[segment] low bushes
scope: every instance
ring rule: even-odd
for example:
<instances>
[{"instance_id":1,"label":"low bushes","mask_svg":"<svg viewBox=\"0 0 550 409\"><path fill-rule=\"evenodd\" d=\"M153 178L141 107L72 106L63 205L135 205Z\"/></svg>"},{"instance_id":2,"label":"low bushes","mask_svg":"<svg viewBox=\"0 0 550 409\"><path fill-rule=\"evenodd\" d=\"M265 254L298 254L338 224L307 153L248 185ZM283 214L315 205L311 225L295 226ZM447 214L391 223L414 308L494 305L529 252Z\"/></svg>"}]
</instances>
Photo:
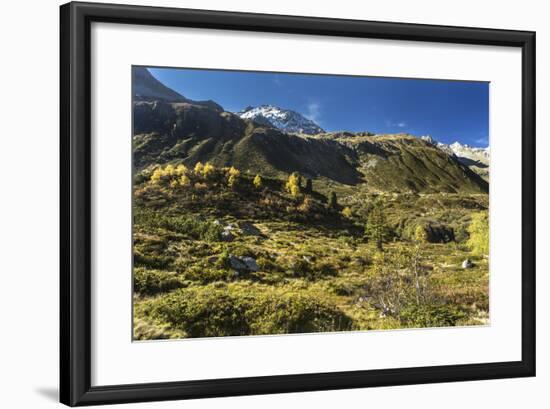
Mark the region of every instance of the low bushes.
<instances>
[{"instance_id":1,"label":"low bushes","mask_svg":"<svg viewBox=\"0 0 550 409\"><path fill-rule=\"evenodd\" d=\"M453 228L436 221L428 220L430 221L415 221L406 225L401 231L401 236L408 240L432 243L448 243L455 240L455 233ZM422 234L422 239L418 238Z\"/></svg>"},{"instance_id":2,"label":"low bushes","mask_svg":"<svg viewBox=\"0 0 550 409\"><path fill-rule=\"evenodd\" d=\"M468 245L474 254L479 255L489 255L489 219L488 212L479 212L472 215L471 222L468 228L469 236Z\"/></svg>"},{"instance_id":3,"label":"low bushes","mask_svg":"<svg viewBox=\"0 0 550 409\"><path fill-rule=\"evenodd\" d=\"M134 254L134 266L139 267L144 267L152 269L161 269L168 268L172 262L171 258L160 255L148 254L135 249Z\"/></svg>"},{"instance_id":4,"label":"low bushes","mask_svg":"<svg viewBox=\"0 0 550 409\"><path fill-rule=\"evenodd\" d=\"M184 286L183 280L175 273L159 270L150 270L138 267L134 269L134 291L139 294L146 295L154 295L160 293L164 293Z\"/></svg>"},{"instance_id":5,"label":"low bushes","mask_svg":"<svg viewBox=\"0 0 550 409\"><path fill-rule=\"evenodd\" d=\"M306 291L291 291L278 287L249 283L215 283L197 287L182 288L160 298L148 301L143 307L143 311L147 316L169 323L172 327L185 332L190 337L202 337L298 333L351 330L353 325L351 319L329 301L321 300Z\"/></svg>"},{"instance_id":6,"label":"low bushes","mask_svg":"<svg viewBox=\"0 0 550 409\"><path fill-rule=\"evenodd\" d=\"M227 281L231 280L235 278L234 272L222 267L215 265L206 267L194 265L190 267L183 269L181 273L185 280L191 281L195 283L205 284L217 281Z\"/></svg>"},{"instance_id":7,"label":"low bushes","mask_svg":"<svg viewBox=\"0 0 550 409\"><path fill-rule=\"evenodd\" d=\"M165 215L159 212L153 212L141 210L135 213L134 218L134 223L155 228L161 228L185 235L190 238L207 241L220 241L222 236L223 228L221 225L208 221L201 220L194 217L189 217L184 215L172 216Z\"/></svg>"},{"instance_id":8,"label":"low bushes","mask_svg":"<svg viewBox=\"0 0 550 409\"><path fill-rule=\"evenodd\" d=\"M412 304L403 309L399 317L400 321L405 325L411 327L423 328L438 327L455 326L458 322L466 317L466 313L453 305L443 304L438 304L418 305Z\"/></svg>"}]
</instances>

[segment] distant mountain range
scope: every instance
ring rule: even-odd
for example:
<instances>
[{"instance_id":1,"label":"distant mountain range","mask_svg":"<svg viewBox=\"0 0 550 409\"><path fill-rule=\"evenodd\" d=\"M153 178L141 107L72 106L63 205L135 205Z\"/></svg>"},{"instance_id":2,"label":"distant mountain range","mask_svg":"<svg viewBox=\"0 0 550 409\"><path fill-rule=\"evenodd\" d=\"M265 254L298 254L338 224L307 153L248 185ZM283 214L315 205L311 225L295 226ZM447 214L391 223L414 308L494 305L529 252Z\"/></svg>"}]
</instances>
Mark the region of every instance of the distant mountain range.
<instances>
[{"instance_id":1,"label":"distant mountain range","mask_svg":"<svg viewBox=\"0 0 550 409\"><path fill-rule=\"evenodd\" d=\"M343 136L375 136L375 133L365 132L325 132L318 124L295 111L278 107L273 105L261 105L257 107L249 106L243 110L235 113L241 118L251 120L261 125L269 126L280 130L287 133L293 133L313 135L325 134L326 137ZM488 170L490 157L489 152L489 148L472 147L466 144L462 144L457 141L451 144L446 144L436 141L430 136L422 136L421 139L426 141L450 154L454 155L463 163L470 167L475 166L477 172L484 176L488 175Z\"/></svg>"},{"instance_id":2,"label":"distant mountain range","mask_svg":"<svg viewBox=\"0 0 550 409\"><path fill-rule=\"evenodd\" d=\"M405 134L387 135L374 135L368 132L326 132L315 123L296 112L269 105L246 109L237 113L225 112L221 106L213 101L193 101L163 85L145 69L134 70L134 130L133 141L134 163L139 170L152 165L173 162L192 166L199 161L212 163L218 166L235 166L243 172L282 178L292 172L299 172L306 177L350 185L364 184L370 189L376 191L413 192L459 192L480 193L488 191L488 183L457 155L451 146L459 150L458 145L440 146L434 141Z\"/></svg>"},{"instance_id":3,"label":"distant mountain range","mask_svg":"<svg viewBox=\"0 0 550 409\"><path fill-rule=\"evenodd\" d=\"M284 109L271 105L262 105L257 107L248 107L243 110L236 113L240 118L252 120L262 125L271 126L288 133L299 133L313 135L326 132L320 126L313 121L304 117L299 113L288 109Z\"/></svg>"},{"instance_id":4,"label":"distant mountain range","mask_svg":"<svg viewBox=\"0 0 550 409\"><path fill-rule=\"evenodd\" d=\"M466 165L486 179L489 177L490 151L489 147L484 148L478 147L473 147L466 144L462 144L457 141L451 144L446 144L436 141L430 136L421 136L422 139L434 145L448 153L457 157L462 163Z\"/></svg>"}]
</instances>

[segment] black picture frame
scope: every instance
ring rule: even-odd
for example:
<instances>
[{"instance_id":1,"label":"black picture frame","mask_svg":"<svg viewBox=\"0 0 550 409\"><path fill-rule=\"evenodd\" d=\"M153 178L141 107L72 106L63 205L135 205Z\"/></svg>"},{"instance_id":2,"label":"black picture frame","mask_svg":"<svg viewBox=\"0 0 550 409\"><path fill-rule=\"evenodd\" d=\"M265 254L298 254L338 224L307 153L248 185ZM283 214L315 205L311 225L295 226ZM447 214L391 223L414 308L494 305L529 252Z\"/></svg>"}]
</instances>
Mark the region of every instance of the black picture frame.
<instances>
[{"instance_id":1,"label":"black picture frame","mask_svg":"<svg viewBox=\"0 0 550 409\"><path fill-rule=\"evenodd\" d=\"M60 245L60 401L70 406L260 394L473 380L535 376L535 32L318 18L106 4L82 3L63 4L60 9ZM521 361L390 369L190 381L100 386L91 386L91 139L90 36L92 22L219 29L244 31L318 35L515 47L521 48L522 54L522 356Z\"/></svg>"}]
</instances>

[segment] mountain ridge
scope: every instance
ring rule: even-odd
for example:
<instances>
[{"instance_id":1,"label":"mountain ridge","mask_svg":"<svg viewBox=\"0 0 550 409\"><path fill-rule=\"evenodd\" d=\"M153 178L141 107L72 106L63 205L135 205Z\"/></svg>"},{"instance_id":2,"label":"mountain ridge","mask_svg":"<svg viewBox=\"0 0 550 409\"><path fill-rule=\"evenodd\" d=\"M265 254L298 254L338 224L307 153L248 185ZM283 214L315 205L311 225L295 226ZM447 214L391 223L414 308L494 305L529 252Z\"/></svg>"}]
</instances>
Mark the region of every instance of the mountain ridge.
<instances>
[{"instance_id":1,"label":"mountain ridge","mask_svg":"<svg viewBox=\"0 0 550 409\"><path fill-rule=\"evenodd\" d=\"M457 157L460 162L464 164L484 178L488 181L490 170L490 148L474 147L467 144L463 144L457 141L451 144L445 144L437 141L429 135L421 136L420 138L446 152Z\"/></svg>"},{"instance_id":2,"label":"mountain ridge","mask_svg":"<svg viewBox=\"0 0 550 409\"><path fill-rule=\"evenodd\" d=\"M369 132L326 132L316 124L294 111L286 110L270 105L263 105L259 111L252 107L236 113L227 112L215 101L193 101L165 86L143 67L134 67L133 102L134 133L133 140L134 164L139 171L148 167L166 163L183 163L192 167L198 162L210 162L218 166L235 166L243 172L285 179L289 173L296 172L313 179L326 179L329 185L335 183L352 186L362 185L372 191L415 192L454 192L487 193L488 182L450 151L439 147L434 141L403 134L375 135Z\"/></svg>"},{"instance_id":3,"label":"mountain ridge","mask_svg":"<svg viewBox=\"0 0 550 409\"><path fill-rule=\"evenodd\" d=\"M269 104L265 104L255 107L249 106L242 110L235 113L239 118L252 120L262 125L268 125L288 133L300 133L312 135L326 132L312 120L307 118L298 112L288 109L284 109L274 105Z\"/></svg>"},{"instance_id":4,"label":"mountain ridge","mask_svg":"<svg viewBox=\"0 0 550 409\"><path fill-rule=\"evenodd\" d=\"M134 101L158 101L188 103L206 106L223 112L223 107L212 100L196 101L189 99L165 85L154 77L147 68L139 66L132 66L132 87L133 85L132 95Z\"/></svg>"},{"instance_id":5,"label":"mountain ridge","mask_svg":"<svg viewBox=\"0 0 550 409\"><path fill-rule=\"evenodd\" d=\"M138 169L165 163L183 163L191 167L198 162L210 162L217 166L234 166L247 173L282 178L293 172L298 172L307 177L314 179L323 178L349 186L363 184L374 191L450 192L487 192L489 184L454 157L421 139L405 134L378 136L363 136L332 138L320 138L315 135L285 133L275 128L242 119L233 113L215 110L207 106L188 103L170 103L163 101L134 101L134 162Z\"/></svg>"}]
</instances>

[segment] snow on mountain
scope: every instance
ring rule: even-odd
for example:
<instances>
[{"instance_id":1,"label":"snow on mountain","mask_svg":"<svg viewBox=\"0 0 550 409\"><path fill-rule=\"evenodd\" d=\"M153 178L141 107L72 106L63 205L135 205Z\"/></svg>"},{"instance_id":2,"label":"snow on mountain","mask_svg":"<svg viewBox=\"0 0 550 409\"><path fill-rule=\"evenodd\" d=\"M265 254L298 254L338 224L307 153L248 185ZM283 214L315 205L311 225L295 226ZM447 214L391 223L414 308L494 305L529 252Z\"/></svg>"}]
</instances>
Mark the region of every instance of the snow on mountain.
<instances>
[{"instance_id":1,"label":"snow on mountain","mask_svg":"<svg viewBox=\"0 0 550 409\"><path fill-rule=\"evenodd\" d=\"M236 113L240 118L252 120L257 123L264 125L273 127L288 133L301 133L313 135L326 132L320 126L313 121L294 111L277 107L272 105L263 105L256 107L248 107L243 110Z\"/></svg>"},{"instance_id":2,"label":"snow on mountain","mask_svg":"<svg viewBox=\"0 0 550 409\"><path fill-rule=\"evenodd\" d=\"M476 147L472 147L466 144L462 144L458 142L453 142L455 143L449 145L449 147L454 153L458 157L463 157L481 162L481 163L488 164L490 155L489 147L484 148Z\"/></svg>"},{"instance_id":3,"label":"snow on mountain","mask_svg":"<svg viewBox=\"0 0 550 409\"><path fill-rule=\"evenodd\" d=\"M484 178L488 179L490 159L490 148L473 147L466 144L462 144L457 141L451 144L445 144L437 141L427 134L426 136L421 136L420 138L446 152L457 157L459 161L469 167Z\"/></svg>"},{"instance_id":4,"label":"snow on mountain","mask_svg":"<svg viewBox=\"0 0 550 409\"><path fill-rule=\"evenodd\" d=\"M426 136L420 136L421 139L438 147L443 150L453 154L459 158L464 158L472 160L487 165L489 164L490 154L489 146L485 148L477 147L473 147L466 144L462 144L457 141L451 144L445 144L437 141L427 134Z\"/></svg>"},{"instance_id":5,"label":"snow on mountain","mask_svg":"<svg viewBox=\"0 0 550 409\"><path fill-rule=\"evenodd\" d=\"M439 143L429 135L424 135L426 136L422 136L419 138L431 144L436 145Z\"/></svg>"}]
</instances>

